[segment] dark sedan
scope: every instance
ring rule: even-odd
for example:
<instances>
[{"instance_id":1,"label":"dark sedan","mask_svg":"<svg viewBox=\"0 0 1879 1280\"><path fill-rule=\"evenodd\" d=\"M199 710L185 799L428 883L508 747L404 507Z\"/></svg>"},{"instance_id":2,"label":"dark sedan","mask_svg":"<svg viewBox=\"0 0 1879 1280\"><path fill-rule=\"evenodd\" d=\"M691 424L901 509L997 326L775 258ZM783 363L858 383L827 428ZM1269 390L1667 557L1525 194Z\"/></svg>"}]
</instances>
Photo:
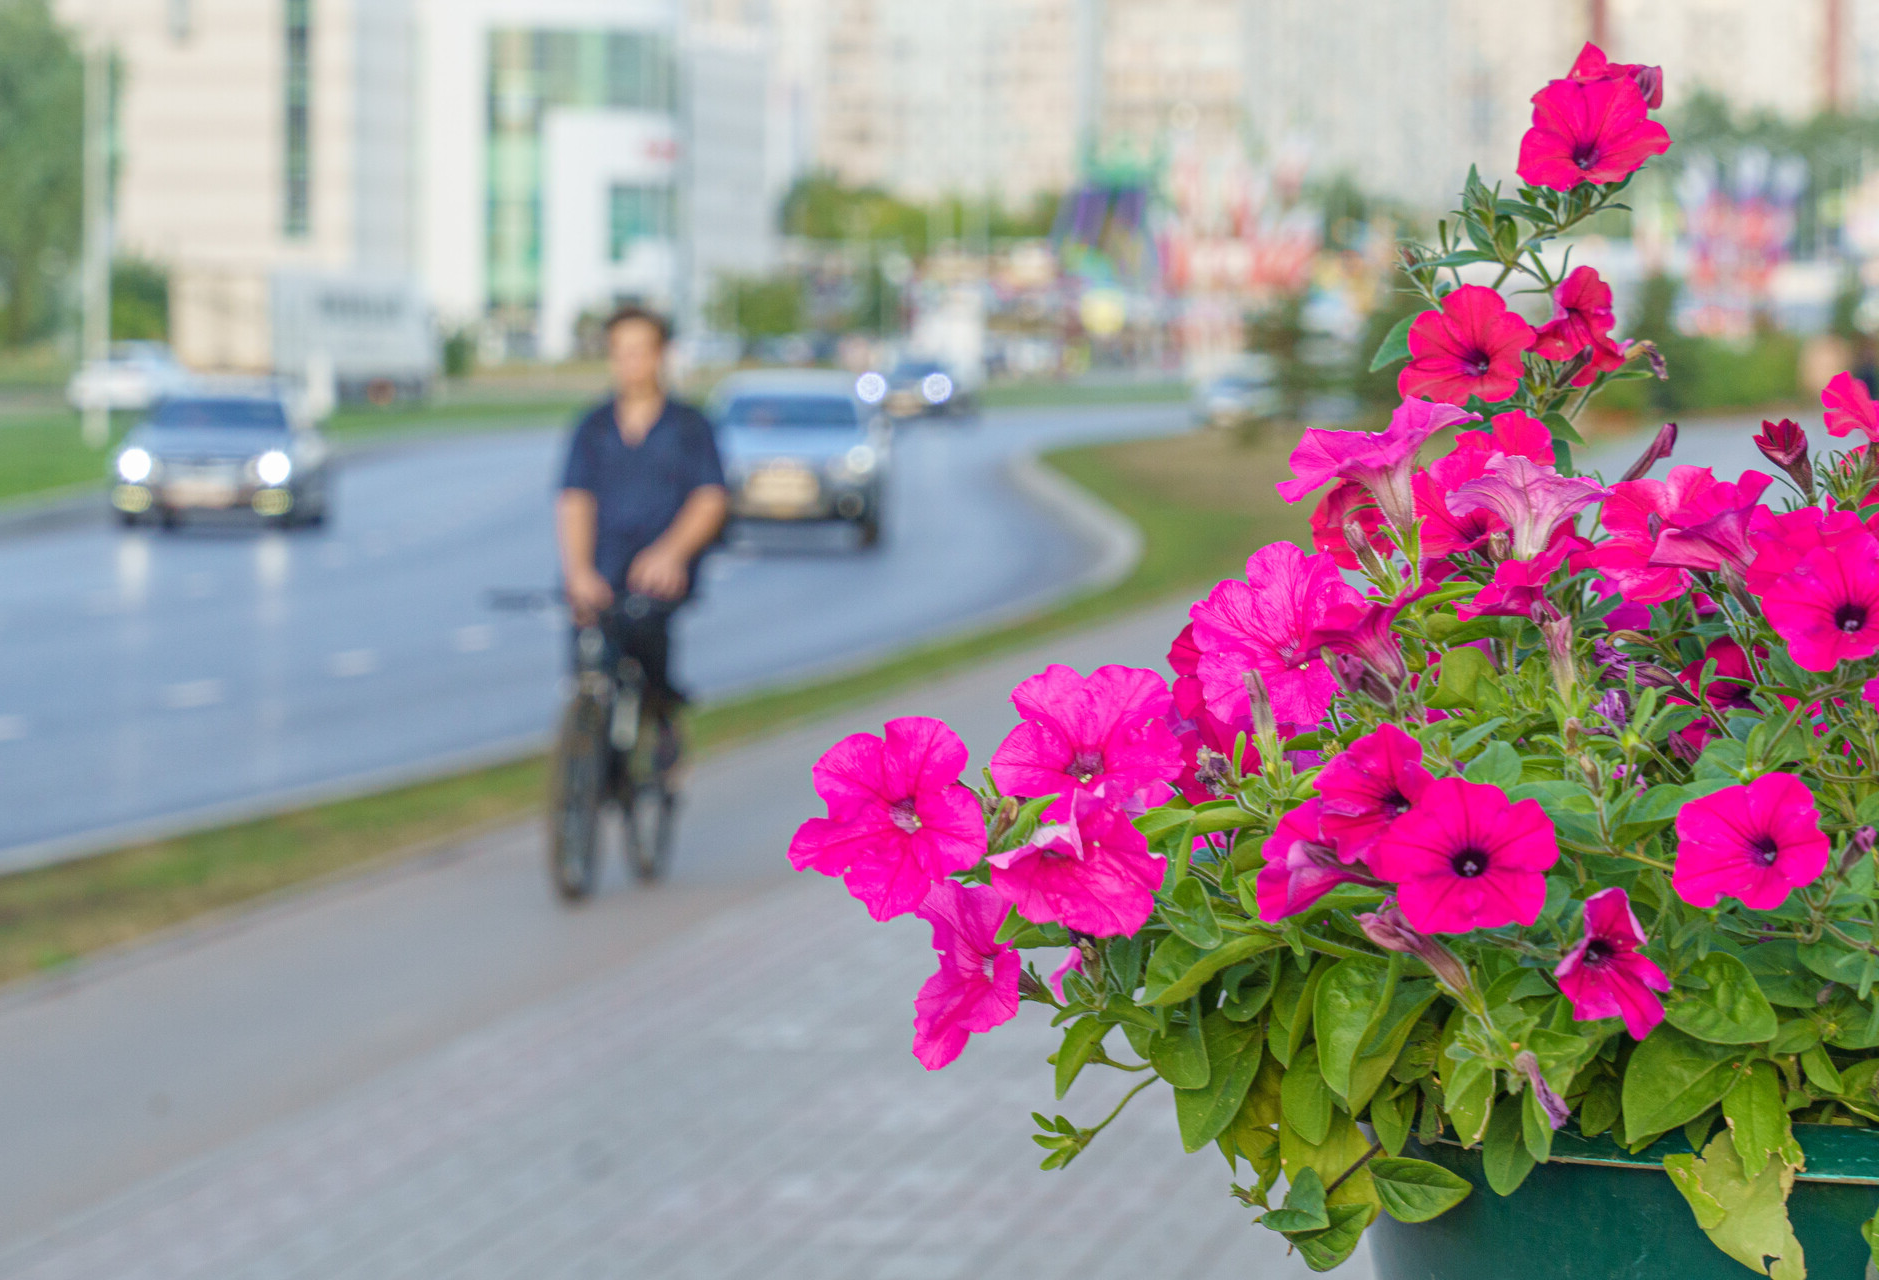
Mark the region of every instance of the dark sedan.
<instances>
[{"instance_id":1,"label":"dark sedan","mask_svg":"<svg viewBox=\"0 0 1879 1280\"><path fill-rule=\"evenodd\" d=\"M246 511L274 524L321 524L328 514L328 446L311 426L296 426L290 404L278 393L204 393L164 399L127 435L111 460L111 503L126 525L152 518L169 529L187 513Z\"/></svg>"}]
</instances>

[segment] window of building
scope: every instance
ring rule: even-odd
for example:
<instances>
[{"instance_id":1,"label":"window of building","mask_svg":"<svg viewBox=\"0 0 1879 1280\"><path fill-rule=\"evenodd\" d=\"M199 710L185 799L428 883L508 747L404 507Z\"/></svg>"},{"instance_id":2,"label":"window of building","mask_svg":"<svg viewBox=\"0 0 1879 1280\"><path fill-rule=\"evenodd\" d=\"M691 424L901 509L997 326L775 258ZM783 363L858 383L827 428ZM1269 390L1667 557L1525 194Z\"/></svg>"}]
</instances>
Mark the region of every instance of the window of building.
<instances>
[{"instance_id":1,"label":"window of building","mask_svg":"<svg viewBox=\"0 0 1879 1280\"><path fill-rule=\"evenodd\" d=\"M180 43L188 40L191 34L192 22L192 0L169 0L168 11L168 23L170 35L173 40Z\"/></svg>"},{"instance_id":2,"label":"window of building","mask_svg":"<svg viewBox=\"0 0 1879 1280\"><path fill-rule=\"evenodd\" d=\"M670 239L674 231L674 191L669 185L616 184L610 191L610 257L613 262L623 262L636 241L647 239Z\"/></svg>"},{"instance_id":3,"label":"window of building","mask_svg":"<svg viewBox=\"0 0 1879 1280\"><path fill-rule=\"evenodd\" d=\"M284 151L284 187L283 230L288 237L303 238L311 233L311 130L310 125L312 0L285 0Z\"/></svg>"}]
</instances>

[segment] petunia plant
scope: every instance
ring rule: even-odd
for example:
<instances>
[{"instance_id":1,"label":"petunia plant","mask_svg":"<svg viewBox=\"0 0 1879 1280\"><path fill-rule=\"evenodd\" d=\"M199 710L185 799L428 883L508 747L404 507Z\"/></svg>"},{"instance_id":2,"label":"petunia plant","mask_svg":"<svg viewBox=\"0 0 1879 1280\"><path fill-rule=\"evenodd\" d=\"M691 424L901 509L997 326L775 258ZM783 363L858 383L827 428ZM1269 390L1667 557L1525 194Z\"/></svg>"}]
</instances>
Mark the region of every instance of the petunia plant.
<instances>
[{"instance_id":1,"label":"petunia plant","mask_svg":"<svg viewBox=\"0 0 1879 1280\"><path fill-rule=\"evenodd\" d=\"M1406 249L1406 276L1428 305L1377 357L1401 362L1402 405L1381 433L1307 429L1281 496L1316 501L1311 551L1275 543L1200 600L1167 655L1173 683L1146 669L1049 667L1013 692L1021 719L974 789L960 781L967 748L938 721L905 719L835 746L815 773L829 816L805 823L789 852L794 865L841 876L877 919L913 912L931 923L940 965L915 1000L915 1055L937 1069L1028 1001L1044 1006L1063 1039L1051 1061L1059 1099L1092 1070L1139 1076L1126 1100L1165 1083L1187 1151L1214 1147L1233 1169L1231 1191L1321 1270L1340 1264L1379 1214L1419 1223L1460 1204L1472 1186L1431 1155L1474 1147L1491 1192L1512 1196L1562 1132L1659 1158L1718 1247L1763 1275L1806 1274L1785 1210L1809 1125L1879 1126L1879 493L1879 406L1853 377L1836 377L1823 397L1827 432L1864 437L1851 451L1814 456L1798 423L1768 423L1755 441L1776 475L1673 464L1673 425L1620 477L1577 474L1573 420L1611 380L1666 372L1648 347L1615 339L1609 291L1590 267L1555 270L1542 246L1613 202L1668 136L1647 114L1662 98L1657 69L1613 64L1589 45L1568 76L1539 91L1511 198L1473 178L1435 246ZM1114 1116L1091 1123L1037 1114L1046 1169L1071 1164ZM1512 313L1505 290L1514 283L1547 294L1554 315L1537 329Z\"/></svg>"}]
</instances>

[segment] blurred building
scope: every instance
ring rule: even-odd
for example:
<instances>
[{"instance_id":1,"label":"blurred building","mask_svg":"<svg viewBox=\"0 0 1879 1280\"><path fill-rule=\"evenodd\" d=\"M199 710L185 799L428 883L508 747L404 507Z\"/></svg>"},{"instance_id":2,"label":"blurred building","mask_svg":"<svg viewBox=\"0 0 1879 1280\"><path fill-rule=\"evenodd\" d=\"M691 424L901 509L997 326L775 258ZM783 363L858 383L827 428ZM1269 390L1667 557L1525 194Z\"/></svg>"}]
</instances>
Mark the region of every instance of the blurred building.
<instances>
[{"instance_id":1,"label":"blurred building","mask_svg":"<svg viewBox=\"0 0 1879 1280\"><path fill-rule=\"evenodd\" d=\"M681 0L58 0L62 19L112 46L123 71L117 118L116 230L119 250L161 263L171 270L173 343L194 366L301 373L354 351L389 350L390 328L474 328L491 355L562 358L574 352L581 326L626 298L691 313L715 274L763 270L771 251L775 178L767 170L768 44L759 31L714 21L688 26Z\"/></svg>"}]
</instances>

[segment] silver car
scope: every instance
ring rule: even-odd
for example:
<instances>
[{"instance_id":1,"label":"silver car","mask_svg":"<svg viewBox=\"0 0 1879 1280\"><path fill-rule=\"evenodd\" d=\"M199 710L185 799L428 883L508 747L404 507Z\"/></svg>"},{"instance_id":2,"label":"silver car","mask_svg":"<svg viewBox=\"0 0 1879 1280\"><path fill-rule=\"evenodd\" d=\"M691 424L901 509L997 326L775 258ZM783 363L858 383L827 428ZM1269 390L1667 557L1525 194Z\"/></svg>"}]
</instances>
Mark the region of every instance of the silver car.
<instances>
[{"instance_id":1,"label":"silver car","mask_svg":"<svg viewBox=\"0 0 1879 1280\"><path fill-rule=\"evenodd\" d=\"M740 519L782 521L844 521L857 527L863 546L877 544L882 528L885 483L890 461L891 430L881 410L858 397L853 375L824 371L766 370L732 374L714 392L711 412L731 494L733 514Z\"/></svg>"},{"instance_id":2,"label":"silver car","mask_svg":"<svg viewBox=\"0 0 1879 1280\"><path fill-rule=\"evenodd\" d=\"M1277 362L1270 355L1252 354L1241 357L1202 384L1196 391L1193 401L1194 419L1201 425L1223 427L1276 417L1283 411L1284 401Z\"/></svg>"},{"instance_id":3,"label":"silver car","mask_svg":"<svg viewBox=\"0 0 1879 1280\"><path fill-rule=\"evenodd\" d=\"M161 400L127 435L112 458L110 500L125 525L151 518L171 529L189 512L247 510L273 524L324 524L329 509L329 450L323 438L310 425L298 424L289 400L270 391L201 391Z\"/></svg>"}]
</instances>

